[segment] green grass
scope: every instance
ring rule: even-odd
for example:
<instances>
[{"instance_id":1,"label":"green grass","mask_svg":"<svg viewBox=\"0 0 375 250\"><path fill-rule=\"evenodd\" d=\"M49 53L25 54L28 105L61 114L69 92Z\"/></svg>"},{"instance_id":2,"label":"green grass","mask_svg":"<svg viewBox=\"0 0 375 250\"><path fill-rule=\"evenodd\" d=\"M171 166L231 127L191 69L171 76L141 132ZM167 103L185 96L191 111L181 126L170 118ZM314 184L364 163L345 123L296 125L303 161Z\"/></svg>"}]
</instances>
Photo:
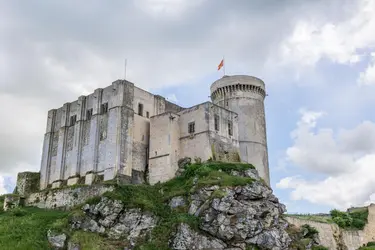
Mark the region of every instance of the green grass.
<instances>
[{"instance_id":1,"label":"green grass","mask_svg":"<svg viewBox=\"0 0 375 250\"><path fill-rule=\"evenodd\" d=\"M222 187L245 185L253 182L252 178L247 178L229 175L233 170L238 171L243 171L254 167L248 164L234 163L225 163L209 162L211 163L192 164L187 167L183 175L161 184L160 183L153 186L145 185L115 185L115 191L106 193L102 195L112 199L121 200L127 208L140 208L144 211L152 212L159 220L157 225L152 231L149 239L138 243L137 249L142 250L161 250L168 249L168 241L171 235L180 223L186 223L194 229L198 230L199 220L197 217L187 214L187 208L173 210L169 207L168 203L171 198L177 196L183 196L187 198L197 189L205 186L218 185ZM0 250L25 250L23 249L37 250L50 249L46 235L48 229L52 229L66 233L73 242L78 242L83 250L87 249L123 249L127 243L126 241L111 241L97 234L80 231L71 232L68 230L69 218L76 216L83 216L83 212L80 210L81 206L77 206L73 211L67 212L56 210L46 210L35 208L29 208L17 209L6 212L0 212ZM217 190L212 194L212 198L225 196L225 192L221 190ZM100 202L100 197L88 199L87 203L94 204ZM3 199L0 197L0 206Z\"/></svg>"},{"instance_id":2,"label":"green grass","mask_svg":"<svg viewBox=\"0 0 375 250\"><path fill-rule=\"evenodd\" d=\"M375 242L368 242L366 246L360 247L359 250L375 250Z\"/></svg>"},{"instance_id":3,"label":"green grass","mask_svg":"<svg viewBox=\"0 0 375 250\"><path fill-rule=\"evenodd\" d=\"M59 221L67 217L69 213L55 210L44 210L36 208L25 208L21 209L15 209L8 212L0 212L0 248L4 250L23 250L28 249L33 250L33 249L37 250L50 249L46 237L47 229L50 228L58 227Z\"/></svg>"},{"instance_id":4,"label":"green grass","mask_svg":"<svg viewBox=\"0 0 375 250\"><path fill-rule=\"evenodd\" d=\"M331 220L333 219L329 216L323 216L308 214L285 214L285 216L298 218L301 219L308 220L316 222L325 223L335 223Z\"/></svg>"},{"instance_id":5,"label":"green grass","mask_svg":"<svg viewBox=\"0 0 375 250\"><path fill-rule=\"evenodd\" d=\"M121 240L118 241L114 240L110 241L107 239L95 233L80 231L75 231L73 235L71 237L71 242L75 243L79 243L80 249L81 250L104 250L102 249L111 250L117 250L124 249L124 247L128 246L128 242Z\"/></svg>"}]
</instances>

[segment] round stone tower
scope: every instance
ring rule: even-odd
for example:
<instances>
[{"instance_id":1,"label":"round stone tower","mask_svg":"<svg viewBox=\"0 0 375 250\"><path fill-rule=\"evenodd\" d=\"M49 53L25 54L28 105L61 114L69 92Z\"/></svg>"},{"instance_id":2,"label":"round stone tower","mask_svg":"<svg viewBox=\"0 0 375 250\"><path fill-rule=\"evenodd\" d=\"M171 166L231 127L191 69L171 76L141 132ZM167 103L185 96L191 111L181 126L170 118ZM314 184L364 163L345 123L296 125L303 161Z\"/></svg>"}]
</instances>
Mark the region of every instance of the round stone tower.
<instances>
[{"instance_id":1,"label":"round stone tower","mask_svg":"<svg viewBox=\"0 0 375 250\"><path fill-rule=\"evenodd\" d=\"M264 100L266 95L264 82L262 80L255 77L244 75L235 75L231 76L225 76L213 83L210 89L212 102L237 113L238 115L238 121L240 153L241 161L253 164L258 171L260 176L270 185L266 131L264 104Z\"/></svg>"}]
</instances>

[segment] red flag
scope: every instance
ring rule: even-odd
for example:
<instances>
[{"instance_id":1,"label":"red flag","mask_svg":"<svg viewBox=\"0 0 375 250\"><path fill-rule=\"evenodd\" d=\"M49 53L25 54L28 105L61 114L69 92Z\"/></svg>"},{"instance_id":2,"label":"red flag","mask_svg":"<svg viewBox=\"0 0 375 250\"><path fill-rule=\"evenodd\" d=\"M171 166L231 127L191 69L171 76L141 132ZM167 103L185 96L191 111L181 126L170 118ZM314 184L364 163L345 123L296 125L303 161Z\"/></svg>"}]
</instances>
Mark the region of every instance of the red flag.
<instances>
[{"instance_id":1,"label":"red flag","mask_svg":"<svg viewBox=\"0 0 375 250\"><path fill-rule=\"evenodd\" d=\"M218 66L218 70L220 70L224 65L224 60L223 58Z\"/></svg>"}]
</instances>

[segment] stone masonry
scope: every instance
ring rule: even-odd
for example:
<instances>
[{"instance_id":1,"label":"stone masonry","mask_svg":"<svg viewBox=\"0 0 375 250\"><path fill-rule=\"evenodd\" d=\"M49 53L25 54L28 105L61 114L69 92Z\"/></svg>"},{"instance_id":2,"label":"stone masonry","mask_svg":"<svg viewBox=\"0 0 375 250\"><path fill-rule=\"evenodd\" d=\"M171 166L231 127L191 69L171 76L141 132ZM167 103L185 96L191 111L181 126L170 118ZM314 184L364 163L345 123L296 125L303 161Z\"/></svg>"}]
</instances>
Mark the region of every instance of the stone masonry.
<instances>
[{"instance_id":1,"label":"stone masonry","mask_svg":"<svg viewBox=\"0 0 375 250\"><path fill-rule=\"evenodd\" d=\"M152 94L135 86L131 82L124 80L117 80L107 87L97 89L89 96L80 96L75 102L65 103L62 107L48 111L46 131L44 139L40 175L40 190L76 184L91 184L95 181L119 180L126 183L142 183L147 181L151 184L166 181L174 177L178 160L184 157L196 158L201 160L240 161L251 163L257 168L262 178L269 184L269 177L264 108L263 101L265 96L264 83L258 78L247 76L225 76L211 86L211 96L213 103L207 102L188 108L184 108L167 101L164 97Z\"/></svg>"}]
</instances>

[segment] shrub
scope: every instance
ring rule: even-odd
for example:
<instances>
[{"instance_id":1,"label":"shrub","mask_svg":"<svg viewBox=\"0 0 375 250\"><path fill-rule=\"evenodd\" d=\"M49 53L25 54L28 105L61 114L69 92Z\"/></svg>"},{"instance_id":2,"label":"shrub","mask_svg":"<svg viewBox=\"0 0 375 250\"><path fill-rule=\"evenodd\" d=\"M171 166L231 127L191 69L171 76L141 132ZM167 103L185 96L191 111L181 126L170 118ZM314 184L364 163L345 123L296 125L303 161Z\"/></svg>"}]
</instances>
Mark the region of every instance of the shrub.
<instances>
[{"instance_id":1,"label":"shrub","mask_svg":"<svg viewBox=\"0 0 375 250\"><path fill-rule=\"evenodd\" d=\"M342 212L338 210L335 209L330 212L332 219L339 227L344 228L363 229L367 222L368 213L368 209L364 209L357 211L349 213L347 212Z\"/></svg>"},{"instance_id":2,"label":"shrub","mask_svg":"<svg viewBox=\"0 0 375 250\"><path fill-rule=\"evenodd\" d=\"M305 224L301 226L301 228L307 230L307 232L305 236L307 238L312 238L314 235L319 234L318 230L315 228L307 224Z\"/></svg>"}]
</instances>

